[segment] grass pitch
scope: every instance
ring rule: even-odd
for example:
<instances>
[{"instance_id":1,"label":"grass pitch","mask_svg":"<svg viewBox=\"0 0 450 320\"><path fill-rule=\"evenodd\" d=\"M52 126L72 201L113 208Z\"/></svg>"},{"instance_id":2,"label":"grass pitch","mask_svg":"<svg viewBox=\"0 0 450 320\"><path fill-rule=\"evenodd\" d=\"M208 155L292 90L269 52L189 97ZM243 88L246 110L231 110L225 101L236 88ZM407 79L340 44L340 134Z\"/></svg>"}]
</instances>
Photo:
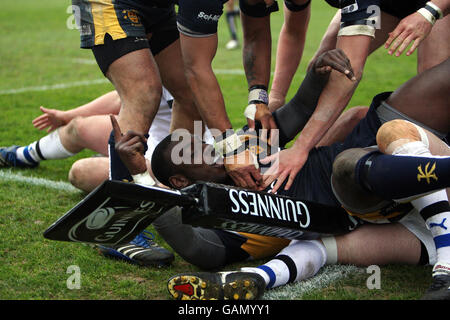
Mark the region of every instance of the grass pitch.
<instances>
[{"instance_id":1,"label":"grass pitch","mask_svg":"<svg viewBox=\"0 0 450 320\"><path fill-rule=\"evenodd\" d=\"M83 193L69 189L61 189L48 184L31 183L31 177L67 182L67 174L74 160L93 155L89 150L68 159L42 162L39 168L31 170L0 170L0 299L169 299L165 281L175 273L197 270L177 256L172 266L164 269L147 269L103 258L91 247L73 243L65 243L45 240L41 234L47 227L84 197ZM70 1L50 0L3 0L0 15L0 28L2 32L0 39L0 108L1 112L0 145L25 145L45 135L32 127L31 120L40 114L38 107L42 105L52 108L68 109L85 103L113 89L95 65L91 51L79 49L79 31L67 29ZM430 267L386 266L381 268L381 290L368 290L366 284L368 276L364 269L334 266L325 268L316 279L267 292L265 299L415 299L421 296L430 282ZM363 79L349 106L369 105L373 96L383 91L392 91L416 73L416 57L390 57L382 48L368 59ZM243 74L241 50L229 51L223 49L230 36L222 17L219 28L219 48L213 65L218 70L238 70L232 74L218 73L218 77L233 125L238 128L246 123L242 113L247 101L247 85ZM323 1L313 1L312 14L303 58L288 96L294 93L304 76L307 64L313 55L335 11ZM79 266L81 273L81 289L70 290L65 283L71 274L66 272L71 265ZM272 14L273 54L283 19L283 11ZM233 270L245 264L228 265L226 270ZM265 261L255 261L247 264L257 265ZM156 235L160 244L169 247Z\"/></svg>"}]
</instances>

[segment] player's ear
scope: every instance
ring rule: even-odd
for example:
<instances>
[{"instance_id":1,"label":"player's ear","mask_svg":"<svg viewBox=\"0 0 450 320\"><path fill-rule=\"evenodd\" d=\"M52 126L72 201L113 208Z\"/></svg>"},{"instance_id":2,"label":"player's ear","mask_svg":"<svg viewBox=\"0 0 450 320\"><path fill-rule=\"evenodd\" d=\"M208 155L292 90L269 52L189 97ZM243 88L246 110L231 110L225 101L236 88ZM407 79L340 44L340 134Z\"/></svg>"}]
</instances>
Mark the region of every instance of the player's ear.
<instances>
[{"instance_id":1,"label":"player's ear","mask_svg":"<svg viewBox=\"0 0 450 320\"><path fill-rule=\"evenodd\" d=\"M174 187L176 189L181 189L191 184L188 178L187 179L184 175L178 174L169 177L169 181L173 188Z\"/></svg>"}]
</instances>

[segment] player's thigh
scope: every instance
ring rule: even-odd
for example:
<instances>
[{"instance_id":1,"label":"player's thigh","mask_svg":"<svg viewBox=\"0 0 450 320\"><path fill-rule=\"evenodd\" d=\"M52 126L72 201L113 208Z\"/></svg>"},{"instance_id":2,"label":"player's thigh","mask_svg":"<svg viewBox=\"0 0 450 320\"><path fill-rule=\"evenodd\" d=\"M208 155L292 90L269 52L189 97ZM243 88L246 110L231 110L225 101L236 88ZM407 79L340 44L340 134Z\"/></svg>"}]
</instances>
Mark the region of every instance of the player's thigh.
<instances>
[{"instance_id":1,"label":"player's thigh","mask_svg":"<svg viewBox=\"0 0 450 320\"><path fill-rule=\"evenodd\" d=\"M424 40L418 47L418 73L422 72L444 61L450 57L450 14L442 19L437 21L429 35Z\"/></svg>"},{"instance_id":2,"label":"player's thigh","mask_svg":"<svg viewBox=\"0 0 450 320\"><path fill-rule=\"evenodd\" d=\"M154 58L149 49L142 49L130 52L114 61L109 67L106 75L111 81L118 92L122 100L127 100L146 93L157 88L161 91L161 83L158 68L155 62Z\"/></svg>"},{"instance_id":3,"label":"player's thigh","mask_svg":"<svg viewBox=\"0 0 450 320\"><path fill-rule=\"evenodd\" d=\"M365 266L375 264L383 265L384 264L398 263L417 264L420 258L421 250L420 242L414 234L401 224L397 223L393 224L386 224L380 225L366 224L347 234L336 237L338 252L338 263L351 264Z\"/></svg>"},{"instance_id":4,"label":"player's thigh","mask_svg":"<svg viewBox=\"0 0 450 320\"><path fill-rule=\"evenodd\" d=\"M184 64L182 58L181 52L180 41L177 39L158 54L155 58L157 64L161 75L162 82L166 88L170 91L174 98L178 100L183 99L185 95L189 95L190 90L187 82L184 70Z\"/></svg>"}]
</instances>

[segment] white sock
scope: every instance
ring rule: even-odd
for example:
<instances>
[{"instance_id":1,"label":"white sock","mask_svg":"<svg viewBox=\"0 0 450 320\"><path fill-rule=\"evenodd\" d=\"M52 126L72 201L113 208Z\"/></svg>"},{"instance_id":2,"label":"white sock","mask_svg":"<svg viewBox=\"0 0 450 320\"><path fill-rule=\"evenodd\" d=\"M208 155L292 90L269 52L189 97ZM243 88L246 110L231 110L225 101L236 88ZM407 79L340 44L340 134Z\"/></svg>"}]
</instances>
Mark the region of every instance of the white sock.
<instances>
[{"instance_id":1,"label":"white sock","mask_svg":"<svg viewBox=\"0 0 450 320\"><path fill-rule=\"evenodd\" d=\"M437 261L443 263L450 263L450 208L447 195L445 190L440 190L418 198L411 197L411 203L419 212L424 219L428 228L432 234L436 247L437 257ZM428 147L428 140L425 133L420 131L421 129L419 131L423 140L407 143L395 149L393 154L398 155L409 155L433 157ZM405 202L406 199L402 199L398 202Z\"/></svg>"},{"instance_id":2,"label":"white sock","mask_svg":"<svg viewBox=\"0 0 450 320\"><path fill-rule=\"evenodd\" d=\"M437 257L437 261L441 263L450 263L450 207L447 195L445 190L441 190L411 201L413 205L419 212L424 219L428 228L432 234L436 247Z\"/></svg>"},{"instance_id":3,"label":"white sock","mask_svg":"<svg viewBox=\"0 0 450 320\"><path fill-rule=\"evenodd\" d=\"M71 157L76 154L67 150L62 144L59 135L58 130L56 130L45 136L39 140L32 143L25 147L18 148L16 152L18 159L27 163L39 162L43 160L60 159Z\"/></svg>"},{"instance_id":4,"label":"white sock","mask_svg":"<svg viewBox=\"0 0 450 320\"><path fill-rule=\"evenodd\" d=\"M241 271L251 272L255 272L259 274L265 279L267 288L272 288L309 278L315 275L326 262L326 253L325 248L318 240L308 241L296 240L298 241L293 241L276 256L276 257L265 264L256 268L242 268Z\"/></svg>"}]
</instances>

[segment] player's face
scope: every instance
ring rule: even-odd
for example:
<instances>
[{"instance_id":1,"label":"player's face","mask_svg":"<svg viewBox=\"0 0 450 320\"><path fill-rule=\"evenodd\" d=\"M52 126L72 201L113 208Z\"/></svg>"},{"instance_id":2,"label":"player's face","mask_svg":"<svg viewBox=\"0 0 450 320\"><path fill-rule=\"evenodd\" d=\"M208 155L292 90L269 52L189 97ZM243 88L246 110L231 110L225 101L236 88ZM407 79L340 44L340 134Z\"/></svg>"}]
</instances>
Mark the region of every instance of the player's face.
<instances>
[{"instance_id":1,"label":"player's face","mask_svg":"<svg viewBox=\"0 0 450 320\"><path fill-rule=\"evenodd\" d=\"M189 147L186 143L183 147L182 153L190 155L184 159L190 159L179 166L183 174L192 182L199 181L222 183L230 183L231 181L227 174L221 157L217 155L213 146L205 143L193 136Z\"/></svg>"}]
</instances>

